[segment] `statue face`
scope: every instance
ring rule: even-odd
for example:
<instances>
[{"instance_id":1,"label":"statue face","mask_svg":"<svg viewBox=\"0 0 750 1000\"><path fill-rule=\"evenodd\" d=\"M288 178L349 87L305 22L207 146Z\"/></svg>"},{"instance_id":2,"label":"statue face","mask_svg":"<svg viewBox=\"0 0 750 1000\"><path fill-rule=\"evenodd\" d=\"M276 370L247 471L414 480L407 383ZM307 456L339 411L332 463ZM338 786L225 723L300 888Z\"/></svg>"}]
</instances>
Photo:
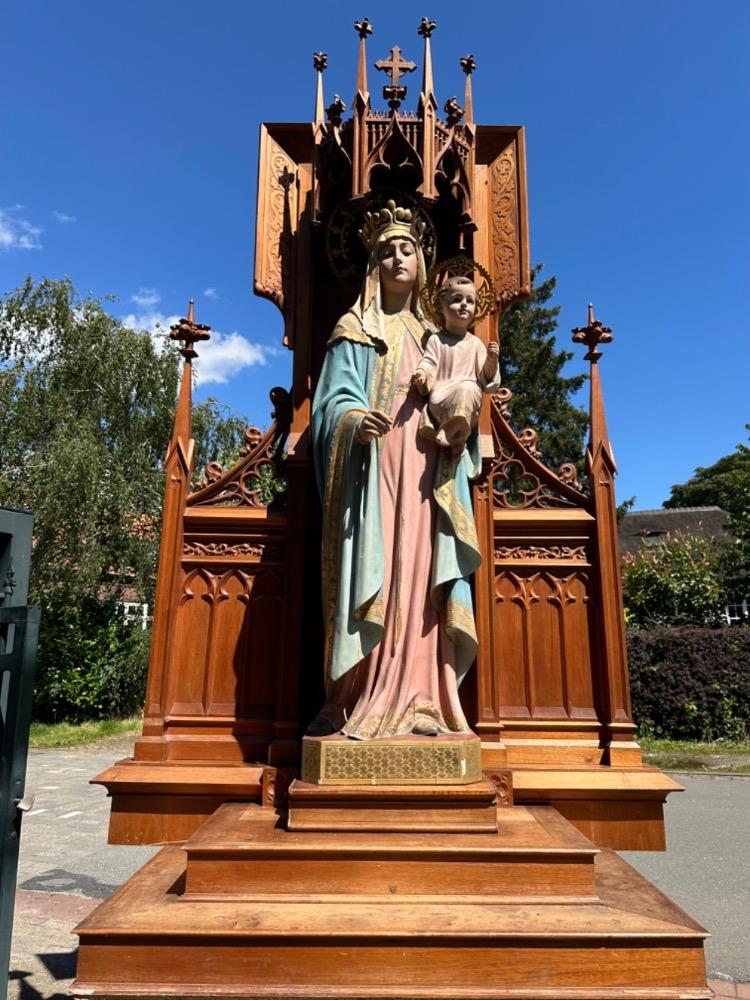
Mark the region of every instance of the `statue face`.
<instances>
[{"instance_id":1,"label":"statue face","mask_svg":"<svg viewBox=\"0 0 750 1000\"><path fill-rule=\"evenodd\" d=\"M381 284L386 291L403 292L413 287L416 281L417 275L418 262L416 249L410 240L399 238L395 238L385 242L379 249L379 269Z\"/></svg>"},{"instance_id":2,"label":"statue face","mask_svg":"<svg viewBox=\"0 0 750 1000\"><path fill-rule=\"evenodd\" d=\"M467 329L473 320L476 310L476 292L473 284L466 283L452 287L445 295L441 297L441 301L445 324L448 331L463 332Z\"/></svg>"}]
</instances>

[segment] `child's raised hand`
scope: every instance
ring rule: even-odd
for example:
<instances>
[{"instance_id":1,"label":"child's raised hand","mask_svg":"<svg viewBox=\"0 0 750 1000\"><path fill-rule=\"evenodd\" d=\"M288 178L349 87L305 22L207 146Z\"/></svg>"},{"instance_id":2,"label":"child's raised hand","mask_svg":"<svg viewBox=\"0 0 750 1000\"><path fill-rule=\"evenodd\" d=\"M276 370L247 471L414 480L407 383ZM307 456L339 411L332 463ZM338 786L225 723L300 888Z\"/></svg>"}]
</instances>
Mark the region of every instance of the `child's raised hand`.
<instances>
[{"instance_id":1,"label":"child's raised hand","mask_svg":"<svg viewBox=\"0 0 750 1000\"><path fill-rule=\"evenodd\" d=\"M487 349L487 353L497 358L499 355L499 344L496 340L491 340L488 344Z\"/></svg>"},{"instance_id":2,"label":"child's raised hand","mask_svg":"<svg viewBox=\"0 0 750 1000\"><path fill-rule=\"evenodd\" d=\"M411 380L411 384L421 395L425 395L427 392L427 374L421 369L417 369L412 376Z\"/></svg>"}]
</instances>

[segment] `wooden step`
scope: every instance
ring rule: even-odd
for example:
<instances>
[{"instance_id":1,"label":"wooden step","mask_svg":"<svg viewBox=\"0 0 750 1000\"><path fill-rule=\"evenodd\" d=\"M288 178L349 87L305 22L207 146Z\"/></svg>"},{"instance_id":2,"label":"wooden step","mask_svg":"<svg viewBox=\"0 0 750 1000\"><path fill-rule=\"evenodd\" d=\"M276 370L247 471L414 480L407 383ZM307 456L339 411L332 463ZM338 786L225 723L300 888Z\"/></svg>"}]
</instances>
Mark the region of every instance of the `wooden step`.
<instances>
[{"instance_id":1,"label":"wooden step","mask_svg":"<svg viewBox=\"0 0 750 1000\"><path fill-rule=\"evenodd\" d=\"M220 808L187 843L186 897L252 896L285 894L300 896L314 889L316 895L426 896L431 895L508 898L594 898L594 858L598 850L550 806L499 810L500 831L493 834L391 833L376 836L366 833L315 833L286 831L274 811L253 805L228 804Z\"/></svg>"},{"instance_id":2,"label":"wooden step","mask_svg":"<svg viewBox=\"0 0 750 1000\"><path fill-rule=\"evenodd\" d=\"M595 855L597 901L582 902L534 900L510 901L382 894L379 898L327 897L321 884L310 884L303 902L284 895L245 900L234 897L212 900L183 896L186 852L167 846L76 928L80 938L78 976L72 991L74 996L137 998L158 996L276 998L391 1000L405 997L478 1000L708 1000L702 947L706 932L610 850Z\"/></svg>"},{"instance_id":3,"label":"wooden step","mask_svg":"<svg viewBox=\"0 0 750 1000\"><path fill-rule=\"evenodd\" d=\"M324 785L296 780L289 786L288 829L295 831L332 831L482 833L496 834L498 797L495 783L486 779L467 784L443 785L384 785L354 784L342 786Z\"/></svg>"}]
</instances>

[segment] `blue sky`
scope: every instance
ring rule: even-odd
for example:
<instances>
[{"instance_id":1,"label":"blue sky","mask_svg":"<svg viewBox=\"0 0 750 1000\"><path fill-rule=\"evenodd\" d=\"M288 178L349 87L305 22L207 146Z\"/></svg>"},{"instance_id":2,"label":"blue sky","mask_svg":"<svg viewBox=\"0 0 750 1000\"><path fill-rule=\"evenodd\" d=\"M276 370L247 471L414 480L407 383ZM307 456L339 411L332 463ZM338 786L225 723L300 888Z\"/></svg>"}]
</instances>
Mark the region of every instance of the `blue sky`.
<instances>
[{"instance_id":1,"label":"blue sky","mask_svg":"<svg viewBox=\"0 0 750 1000\"><path fill-rule=\"evenodd\" d=\"M616 336L601 362L610 431L620 469L618 496L637 495L639 509L661 505L671 485L736 447L750 418L747 286L750 240L747 112L750 95L750 4L745 0L627 0L537 0L532 4L302 4L253 5L235 0L209 3L192 0L131 0L127 4L9 0L3 11L3 100L0 106L0 292L16 287L27 274L72 277L80 291L117 295L114 311L146 326L180 314L191 294L197 299L197 317L220 334L205 353L198 396L215 395L259 423L268 423L268 389L289 382L290 357L281 346L281 318L273 306L251 294L258 122L310 120L314 98L313 50L327 50L326 98L339 91L349 105L355 82L357 42L352 21L367 14L376 28L368 43L371 64L398 43L408 58L420 61L422 44L415 31L423 14L437 20L433 54L438 101L463 92L458 58L472 51L479 65L474 77L475 118L481 122L526 125L532 258L557 277L561 343L568 347L571 327L584 323L588 298ZM570 370L583 370L580 348ZM413 106L418 88L412 85L406 107Z\"/></svg>"}]
</instances>

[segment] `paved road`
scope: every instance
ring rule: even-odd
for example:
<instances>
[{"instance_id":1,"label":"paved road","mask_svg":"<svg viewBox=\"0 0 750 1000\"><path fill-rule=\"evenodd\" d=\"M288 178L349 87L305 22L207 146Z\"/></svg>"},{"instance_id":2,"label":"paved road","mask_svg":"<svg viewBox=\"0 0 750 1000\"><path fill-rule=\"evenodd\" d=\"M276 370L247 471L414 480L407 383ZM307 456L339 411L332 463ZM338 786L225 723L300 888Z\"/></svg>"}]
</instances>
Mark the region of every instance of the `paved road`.
<instances>
[{"instance_id":1,"label":"paved road","mask_svg":"<svg viewBox=\"0 0 750 1000\"><path fill-rule=\"evenodd\" d=\"M88 785L88 778L130 752L130 742L121 738L93 748L30 752L27 790L36 794L35 805L23 825L9 997L14 1000L63 1000L75 971L75 939L69 935L72 927L155 852L153 848L110 847L106 843L109 803L102 788ZM750 939L747 931L750 908L750 778L679 777L687 792L671 797L667 812L668 854L630 853L624 857L714 933L707 946L708 975L750 982Z\"/></svg>"}]
</instances>

